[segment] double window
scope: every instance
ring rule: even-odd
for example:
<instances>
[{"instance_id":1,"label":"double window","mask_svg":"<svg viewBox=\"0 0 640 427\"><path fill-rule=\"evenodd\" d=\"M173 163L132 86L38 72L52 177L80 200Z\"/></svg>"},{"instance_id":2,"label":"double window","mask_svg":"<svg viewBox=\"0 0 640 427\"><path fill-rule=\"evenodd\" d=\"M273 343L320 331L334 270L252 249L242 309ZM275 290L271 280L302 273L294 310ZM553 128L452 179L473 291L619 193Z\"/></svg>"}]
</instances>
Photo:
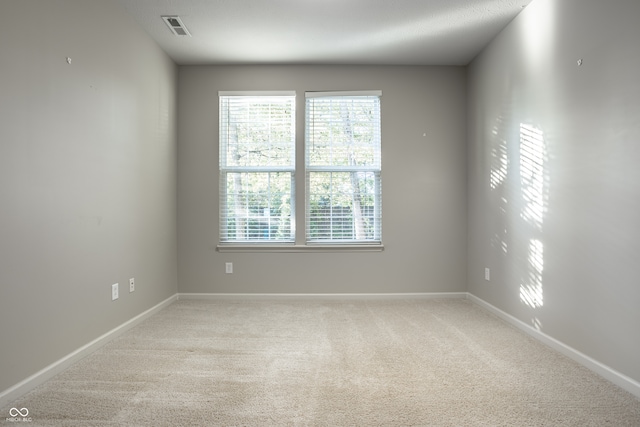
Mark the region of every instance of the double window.
<instances>
[{"instance_id":1,"label":"double window","mask_svg":"<svg viewBox=\"0 0 640 427\"><path fill-rule=\"evenodd\" d=\"M304 144L299 144L305 153L303 170L296 166L295 92L256 93L220 92L220 242L225 243L296 243L296 220L296 179L305 180L304 208L304 244L381 243L381 171L380 92L306 92L305 97L305 121Z\"/></svg>"}]
</instances>

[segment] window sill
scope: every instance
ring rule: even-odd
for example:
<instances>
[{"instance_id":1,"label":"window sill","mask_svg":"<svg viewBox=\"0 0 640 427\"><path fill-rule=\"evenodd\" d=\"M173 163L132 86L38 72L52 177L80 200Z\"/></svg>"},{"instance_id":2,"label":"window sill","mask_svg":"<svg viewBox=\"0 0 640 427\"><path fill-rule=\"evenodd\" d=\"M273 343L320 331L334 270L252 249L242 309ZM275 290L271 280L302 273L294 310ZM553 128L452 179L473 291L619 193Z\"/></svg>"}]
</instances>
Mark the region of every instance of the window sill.
<instances>
[{"instance_id":1,"label":"window sill","mask_svg":"<svg viewBox=\"0 0 640 427\"><path fill-rule=\"evenodd\" d=\"M377 244L313 244L305 245L283 244L221 244L217 245L216 250L221 253L262 252L289 253L329 253L364 252L381 252L385 249L382 243Z\"/></svg>"}]
</instances>

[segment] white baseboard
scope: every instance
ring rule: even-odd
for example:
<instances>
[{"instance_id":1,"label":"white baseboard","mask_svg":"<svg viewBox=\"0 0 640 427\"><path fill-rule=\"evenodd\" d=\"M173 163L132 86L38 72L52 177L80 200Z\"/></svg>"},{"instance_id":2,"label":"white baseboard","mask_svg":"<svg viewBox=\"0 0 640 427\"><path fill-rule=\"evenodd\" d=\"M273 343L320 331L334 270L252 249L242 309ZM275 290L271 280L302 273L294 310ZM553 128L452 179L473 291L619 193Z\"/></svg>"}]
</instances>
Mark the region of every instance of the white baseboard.
<instances>
[{"instance_id":1,"label":"white baseboard","mask_svg":"<svg viewBox=\"0 0 640 427\"><path fill-rule=\"evenodd\" d=\"M280 299L299 300L358 300L411 299L431 299L454 298L467 298L467 292L448 292L444 293L338 293L316 294L276 293L178 293L178 300L276 300Z\"/></svg>"},{"instance_id":2,"label":"white baseboard","mask_svg":"<svg viewBox=\"0 0 640 427\"><path fill-rule=\"evenodd\" d=\"M24 380L4 391L0 392L0 408L5 406L66 369L74 363L82 359L130 329L177 300L178 294L176 294L99 337L39 371Z\"/></svg>"},{"instance_id":3,"label":"white baseboard","mask_svg":"<svg viewBox=\"0 0 640 427\"><path fill-rule=\"evenodd\" d=\"M482 307L541 342L598 374L623 389L640 398L640 383L629 377L605 365L577 350L536 329L524 322L490 304L474 295L469 293L467 298L471 301Z\"/></svg>"}]
</instances>

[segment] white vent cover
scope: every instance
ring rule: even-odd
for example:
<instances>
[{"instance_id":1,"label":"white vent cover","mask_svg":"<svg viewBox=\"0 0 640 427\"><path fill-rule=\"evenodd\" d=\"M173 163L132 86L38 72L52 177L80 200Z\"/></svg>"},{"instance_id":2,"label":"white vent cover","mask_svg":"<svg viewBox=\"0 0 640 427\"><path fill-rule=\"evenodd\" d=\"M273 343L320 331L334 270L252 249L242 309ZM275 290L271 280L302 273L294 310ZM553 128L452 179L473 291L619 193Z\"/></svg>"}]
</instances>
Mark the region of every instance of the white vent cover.
<instances>
[{"instance_id":1,"label":"white vent cover","mask_svg":"<svg viewBox=\"0 0 640 427\"><path fill-rule=\"evenodd\" d=\"M189 32L179 16L162 16L162 18L170 29L174 35L181 36L191 36L190 32Z\"/></svg>"}]
</instances>

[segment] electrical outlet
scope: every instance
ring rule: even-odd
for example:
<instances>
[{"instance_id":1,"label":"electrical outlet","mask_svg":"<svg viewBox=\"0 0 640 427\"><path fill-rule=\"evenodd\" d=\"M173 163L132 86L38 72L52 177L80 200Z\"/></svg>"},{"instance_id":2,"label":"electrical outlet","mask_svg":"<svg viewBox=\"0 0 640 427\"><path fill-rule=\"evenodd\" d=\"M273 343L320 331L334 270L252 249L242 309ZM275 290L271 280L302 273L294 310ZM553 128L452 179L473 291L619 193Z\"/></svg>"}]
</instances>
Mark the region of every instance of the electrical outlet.
<instances>
[{"instance_id":1,"label":"electrical outlet","mask_svg":"<svg viewBox=\"0 0 640 427\"><path fill-rule=\"evenodd\" d=\"M135 291L135 280L134 278L130 278L129 281L129 291L130 293Z\"/></svg>"},{"instance_id":2,"label":"electrical outlet","mask_svg":"<svg viewBox=\"0 0 640 427\"><path fill-rule=\"evenodd\" d=\"M490 268L485 268L485 279L486 281L490 281Z\"/></svg>"},{"instance_id":3,"label":"electrical outlet","mask_svg":"<svg viewBox=\"0 0 640 427\"><path fill-rule=\"evenodd\" d=\"M233 272L233 263L231 262L226 262L225 265L225 272L228 274L232 274Z\"/></svg>"},{"instance_id":4,"label":"electrical outlet","mask_svg":"<svg viewBox=\"0 0 640 427\"><path fill-rule=\"evenodd\" d=\"M112 285L112 301L117 299L119 298L118 283L116 283Z\"/></svg>"}]
</instances>

